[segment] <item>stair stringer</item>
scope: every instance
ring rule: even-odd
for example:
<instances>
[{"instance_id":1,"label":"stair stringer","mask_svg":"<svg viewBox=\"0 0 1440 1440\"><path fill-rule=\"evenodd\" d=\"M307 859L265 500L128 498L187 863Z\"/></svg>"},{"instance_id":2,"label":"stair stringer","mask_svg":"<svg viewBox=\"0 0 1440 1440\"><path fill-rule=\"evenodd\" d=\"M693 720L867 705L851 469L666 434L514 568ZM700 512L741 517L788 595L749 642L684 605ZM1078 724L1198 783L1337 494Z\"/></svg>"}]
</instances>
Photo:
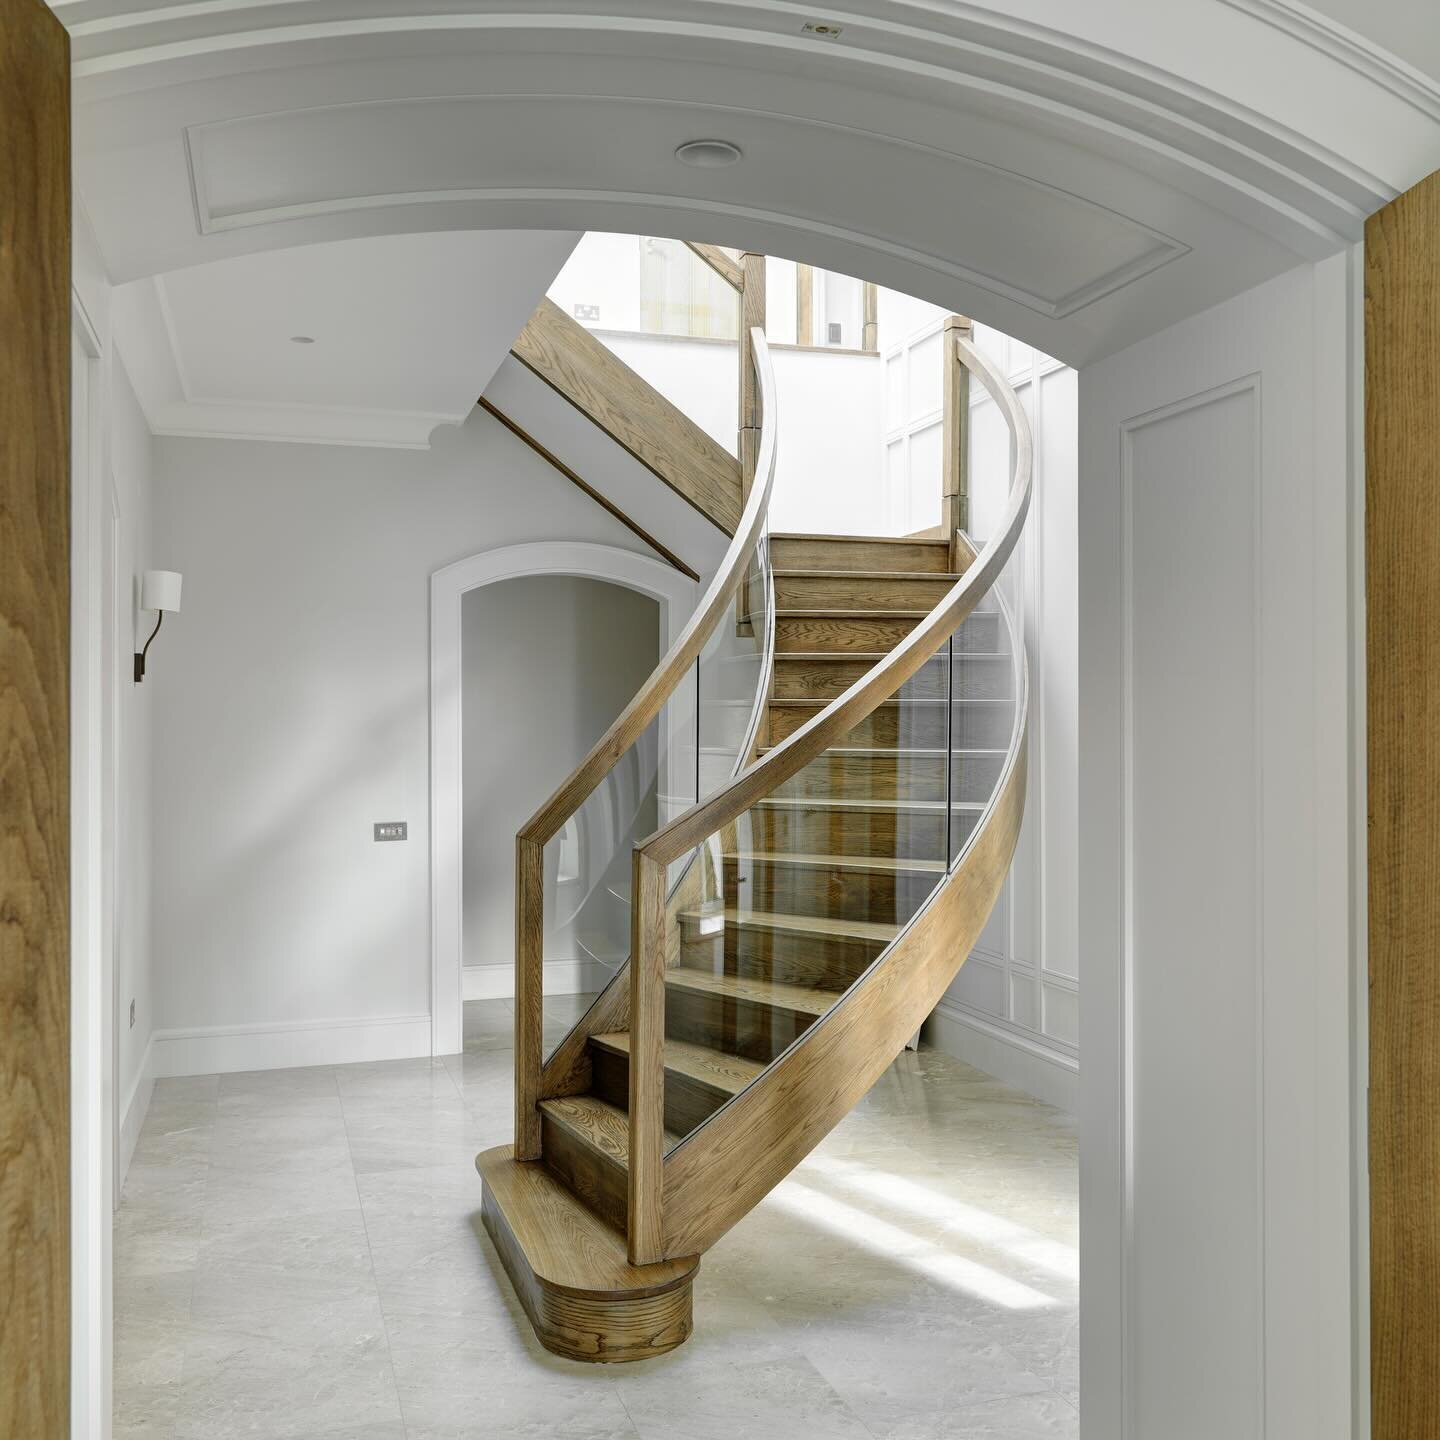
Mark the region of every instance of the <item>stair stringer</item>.
<instances>
[{"instance_id":1,"label":"stair stringer","mask_svg":"<svg viewBox=\"0 0 1440 1440\"><path fill-rule=\"evenodd\" d=\"M1016 742L986 811L950 874L898 936L825 1015L809 1028L750 1085L666 1156L663 1168L663 1255L667 1258L702 1254L774 1188L833 1129L876 1082L945 994L979 937L1005 882L1017 844L1026 795L1028 691L1023 679L1017 701Z\"/></svg>"}]
</instances>

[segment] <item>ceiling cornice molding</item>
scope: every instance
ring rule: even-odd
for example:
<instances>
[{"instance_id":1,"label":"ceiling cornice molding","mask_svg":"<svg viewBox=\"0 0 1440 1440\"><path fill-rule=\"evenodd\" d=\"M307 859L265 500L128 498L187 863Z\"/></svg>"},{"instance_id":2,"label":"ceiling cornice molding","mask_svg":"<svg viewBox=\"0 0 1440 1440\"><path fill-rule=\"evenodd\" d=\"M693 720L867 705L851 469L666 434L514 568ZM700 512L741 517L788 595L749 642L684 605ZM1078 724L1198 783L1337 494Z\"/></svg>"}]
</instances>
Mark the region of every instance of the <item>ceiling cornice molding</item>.
<instances>
[{"instance_id":1,"label":"ceiling cornice molding","mask_svg":"<svg viewBox=\"0 0 1440 1440\"><path fill-rule=\"evenodd\" d=\"M198 396L193 391L162 276L121 288L114 310L115 338L151 433L157 436L236 439L383 448L428 449L434 429L462 423L467 416L432 412L288 402L255 402Z\"/></svg>"},{"instance_id":2,"label":"ceiling cornice molding","mask_svg":"<svg viewBox=\"0 0 1440 1440\"><path fill-rule=\"evenodd\" d=\"M1411 107L1435 123L1440 124L1440 83L1359 34L1294 0L1220 0L1232 8L1255 17L1334 60Z\"/></svg>"},{"instance_id":3,"label":"ceiling cornice molding","mask_svg":"<svg viewBox=\"0 0 1440 1440\"><path fill-rule=\"evenodd\" d=\"M432 432L438 427L460 424L455 416L417 412L353 409L346 407L299 404L280 405L222 401L163 402L145 414L153 435L172 437L241 440L392 449L430 449Z\"/></svg>"},{"instance_id":4,"label":"ceiling cornice molding","mask_svg":"<svg viewBox=\"0 0 1440 1440\"><path fill-rule=\"evenodd\" d=\"M306 20L276 26L274 0L218 0L84 20L81 1L59 7L62 18L73 8L78 98L83 101L87 83L149 67L156 71L152 84L173 83L188 72L215 74L215 63L255 66L260 50L292 51L285 63L313 62L326 46L472 33L549 36L616 37L715 44L796 61L931 83L1020 104L1051 124L1099 128L1264 200L1339 240L1354 239L1365 216L1393 196L1393 187L1309 138L1217 92L1098 44L976 6L949 4L942 10L913 3L889 7L910 21L829 9L826 18L845 26L846 40L820 53L812 40L764 26L810 14L795 4L720 0L729 24L674 17L492 10L386 15L345 13L350 0L305 0ZM1399 72L1340 44L1335 27L1305 26L1288 0L1222 0L1413 105L1414 94L1397 90ZM271 23L247 31L244 24L262 16Z\"/></svg>"}]
</instances>

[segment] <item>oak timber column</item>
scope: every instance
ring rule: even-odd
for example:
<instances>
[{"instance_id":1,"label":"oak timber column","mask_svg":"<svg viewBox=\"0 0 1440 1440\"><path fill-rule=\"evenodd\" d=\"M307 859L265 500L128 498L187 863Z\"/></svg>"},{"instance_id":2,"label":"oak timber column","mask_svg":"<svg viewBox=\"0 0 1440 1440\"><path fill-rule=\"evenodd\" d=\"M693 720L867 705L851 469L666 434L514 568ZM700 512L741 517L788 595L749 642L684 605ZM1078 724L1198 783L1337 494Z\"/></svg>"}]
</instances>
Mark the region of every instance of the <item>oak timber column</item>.
<instances>
[{"instance_id":1,"label":"oak timber column","mask_svg":"<svg viewBox=\"0 0 1440 1440\"><path fill-rule=\"evenodd\" d=\"M742 252L739 258L742 275L740 295L738 441L737 450L741 471L741 507L748 499L755 475L762 421L759 381L749 337L752 326L764 329L766 321L766 285L765 256L752 252ZM748 607L752 566L736 598L737 630L748 632L750 627Z\"/></svg>"},{"instance_id":2,"label":"oak timber column","mask_svg":"<svg viewBox=\"0 0 1440 1440\"><path fill-rule=\"evenodd\" d=\"M958 537L969 526L968 463L970 429L969 370L961 361L956 344L956 339L973 340L973 322L966 317L951 315L945 318L942 335L942 495L941 536L950 542L950 572L958 572L961 562Z\"/></svg>"},{"instance_id":3,"label":"oak timber column","mask_svg":"<svg viewBox=\"0 0 1440 1440\"><path fill-rule=\"evenodd\" d=\"M0 0L0 1440L62 1440L70 1432L69 1007L69 533L70 201L68 36L42 0Z\"/></svg>"},{"instance_id":4,"label":"oak timber column","mask_svg":"<svg viewBox=\"0 0 1440 1440\"><path fill-rule=\"evenodd\" d=\"M1370 1056L1371 1341L1373 1440L1428 1440L1440 1434L1440 177L1438 172L1369 218L1365 232L1366 658L1367 673Z\"/></svg>"}]
</instances>

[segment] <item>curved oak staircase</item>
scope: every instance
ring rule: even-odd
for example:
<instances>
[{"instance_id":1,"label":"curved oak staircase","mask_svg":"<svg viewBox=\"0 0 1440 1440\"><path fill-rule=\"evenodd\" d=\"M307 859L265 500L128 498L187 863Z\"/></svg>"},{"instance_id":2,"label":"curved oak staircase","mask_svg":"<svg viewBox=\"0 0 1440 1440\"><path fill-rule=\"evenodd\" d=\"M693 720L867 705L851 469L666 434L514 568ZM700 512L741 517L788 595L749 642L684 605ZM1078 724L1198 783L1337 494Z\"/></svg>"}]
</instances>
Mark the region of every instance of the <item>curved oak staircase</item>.
<instances>
[{"instance_id":1,"label":"curved oak staircase","mask_svg":"<svg viewBox=\"0 0 1440 1440\"><path fill-rule=\"evenodd\" d=\"M935 540L764 534L776 448L775 386L760 329L750 334L761 422L752 484L728 553L685 633L585 762L517 837L516 1143L480 1154L484 1221L542 1344L572 1359L625 1362L669 1351L692 1333L691 1291L701 1255L754 1207L867 1092L934 1008L978 937L1009 869L1024 808L1027 691L1022 643L995 583L1019 536L1028 506L1031 471L1029 425L1013 393L986 359L953 330L945 338L997 402L1012 431L1014 462L1006 504L990 541L978 550L961 534ZM633 848L630 957L552 1055L542 1056L543 850L676 694L710 638L739 619L765 640L749 726L728 780Z\"/></svg>"}]
</instances>

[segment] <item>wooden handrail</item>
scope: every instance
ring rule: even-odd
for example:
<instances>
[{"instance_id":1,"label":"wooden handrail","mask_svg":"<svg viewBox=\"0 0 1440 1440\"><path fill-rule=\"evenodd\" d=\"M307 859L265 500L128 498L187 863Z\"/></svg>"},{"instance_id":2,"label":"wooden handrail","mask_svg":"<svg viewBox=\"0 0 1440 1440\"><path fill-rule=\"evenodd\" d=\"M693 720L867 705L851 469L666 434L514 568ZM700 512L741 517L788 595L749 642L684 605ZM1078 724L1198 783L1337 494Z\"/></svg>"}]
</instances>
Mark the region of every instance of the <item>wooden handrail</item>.
<instances>
[{"instance_id":1,"label":"wooden handrail","mask_svg":"<svg viewBox=\"0 0 1440 1440\"><path fill-rule=\"evenodd\" d=\"M998 527L973 564L928 616L908 637L828 706L723 789L689 809L645 841L640 848L646 857L663 866L684 854L726 824L731 823L846 734L913 676L964 620L993 583L1016 545L1030 501L1033 445L1028 421L1015 395L992 364L970 342L954 340L964 363L979 377L1005 415L1015 439L1016 453L1009 497Z\"/></svg>"},{"instance_id":2,"label":"wooden handrail","mask_svg":"<svg viewBox=\"0 0 1440 1440\"><path fill-rule=\"evenodd\" d=\"M664 1043L667 915L664 904L666 867L739 818L850 731L899 689L946 642L995 582L1018 541L1032 494L1033 443L1027 417L1001 373L968 341L951 332L962 362L978 375L1006 417L1016 448L1009 496L998 529L963 576L913 632L837 699L712 797L699 802L634 849L629 1005L630 1014L628 1247L631 1264L654 1263L677 1241L666 1215L667 1180L664 1153ZM1023 764L1019 771L1019 799L1023 801ZM1016 792L1007 784L1006 795L1013 806Z\"/></svg>"},{"instance_id":3,"label":"wooden handrail","mask_svg":"<svg viewBox=\"0 0 1440 1440\"><path fill-rule=\"evenodd\" d=\"M773 368L763 330L750 330L764 418L755 479L733 537L712 582L678 638L628 705L568 778L519 831L516 838L516 916L515 1029L516 1159L536 1159L540 1152L540 1127L537 1107L542 1058L543 848L589 797L652 722L694 664L743 581L763 530L773 485L777 447L777 407Z\"/></svg>"},{"instance_id":4,"label":"wooden handrail","mask_svg":"<svg viewBox=\"0 0 1440 1440\"><path fill-rule=\"evenodd\" d=\"M735 289L739 290L743 287L744 279L740 264L723 249L715 245L687 240L683 242L691 251Z\"/></svg>"}]
</instances>

